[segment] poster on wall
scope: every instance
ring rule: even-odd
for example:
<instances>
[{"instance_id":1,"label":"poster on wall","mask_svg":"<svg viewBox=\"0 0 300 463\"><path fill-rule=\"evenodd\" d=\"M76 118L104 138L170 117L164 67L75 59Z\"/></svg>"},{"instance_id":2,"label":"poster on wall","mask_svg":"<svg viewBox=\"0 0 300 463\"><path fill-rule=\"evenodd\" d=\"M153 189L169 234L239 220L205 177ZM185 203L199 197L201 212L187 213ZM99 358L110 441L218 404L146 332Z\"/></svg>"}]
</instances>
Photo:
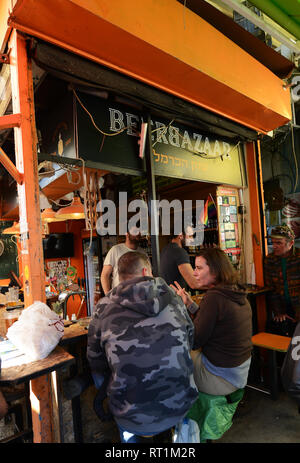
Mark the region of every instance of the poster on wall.
<instances>
[{"instance_id":1,"label":"poster on wall","mask_svg":"<svg viewBox=\"0 0 300 463\"><path fill-rule=\"evenodd\" d=\"M281 211L281 221L283 225L285 224L289 226L293 231L295 235L295 246L300 248L300 193L296 193L285 196L287 201L285 205Z\"/></svg>"},{"instance_id":2,"label":"poster on wall","mask_svg":"<svg viewBox=\"0 0 300 463\"><path fill-rule=\"evenodd\" d=\"M225 187L219 187L217 190L217 201L219 217L219 237L220 247L228 256L234 265L238 265L240 256L239 238L238 217L238 190L236 189Z\"/></svg>"}]
</instances>

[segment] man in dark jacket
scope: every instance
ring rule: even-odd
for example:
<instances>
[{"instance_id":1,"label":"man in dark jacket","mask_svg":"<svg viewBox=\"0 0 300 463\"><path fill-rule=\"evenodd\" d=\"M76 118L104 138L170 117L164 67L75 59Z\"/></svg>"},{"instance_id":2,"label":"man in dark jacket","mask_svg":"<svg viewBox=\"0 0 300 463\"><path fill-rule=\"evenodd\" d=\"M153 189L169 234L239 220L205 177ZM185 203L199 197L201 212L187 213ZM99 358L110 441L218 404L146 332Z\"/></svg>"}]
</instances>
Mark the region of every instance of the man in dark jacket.
<instances>
[{"instance_id":1,"label":"man in dark jacket","mask_svg":"<svg viewBox=\"0 0 300 463\"><path fill-rule=\"evenodd\" d=\"M197 283L193 273L193 269L190 262L190 258L188 253L183 246L193 235L191 230L189 235L188 232L191 227L190 227L184 232L177 234L175 230L175 224L171 223L172 231L171 240L163 249L160 258L160 269L161 267L160 275L169 285L174 283L176 280L182 287L196 289L197 287Z\"/></svg>"},{"instance_id":2,"label":"man in dark jacket","mask_svg":"<svg viewBox=\"0 0 300 463\"><path fill-rule=\"evenodd\" d=\"M273 252L268 255L265 260L264 267L265 285L273 288L272 291L267 295L267 299L269 314L278 325L278 330L277 334L292 336L297 321L300 321L300 249L294 248L294 232L287 226L279 226L272 229L271 233L271 237L273 248ZM272 328L275 329L274 323Z\"/></svg>"},{"instance_id":3,"label":"man in dark jacket","mask_svg":"<svg viewBox=\"0 0 300 463\"><path fill-rule=\"evenodd\" d=\"M95 384L100 391L101 399L107 394L109 402L109 408L119 428L122 442L143 442L145 437L153 436L173 427L183 418L197 397L197 390L193 377L193 366L190 353L193 343L193 325L185 307L181 300L162 278L153 278L150 263L146 255L136 252L129 252L120 257L118 264L118 270L121 283L110 291L98 304L89 327L87 354Z\"/></svg>"}]
</instances>

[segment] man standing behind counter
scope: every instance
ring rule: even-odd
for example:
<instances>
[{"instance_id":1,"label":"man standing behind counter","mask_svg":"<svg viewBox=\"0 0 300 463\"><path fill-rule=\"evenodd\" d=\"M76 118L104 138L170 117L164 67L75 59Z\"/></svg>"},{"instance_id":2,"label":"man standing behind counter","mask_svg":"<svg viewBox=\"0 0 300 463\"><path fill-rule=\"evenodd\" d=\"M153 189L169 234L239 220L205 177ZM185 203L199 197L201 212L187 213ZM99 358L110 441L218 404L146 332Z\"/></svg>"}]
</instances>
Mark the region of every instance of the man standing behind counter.
<instances>
[{"instance_id":1,"label":"man standing behind counter","mask_svg":"<svg viewBox=\"0 0 300 463\"><path fill-rule=\"evenodd\" d=\"M105 258L101 275L101 284L105 295L113 288L119 284L118 263L120 257L127 252L134 251L145 253L143 249L139 247L139 245L141 238L141 234L138 228L132 227L126 234L126 238L125 243L122 243L115 245L110 249Z\"/></svg>"},{"instance_id":2,"label":"man standing behind counter","mask_svg":"<svg viewBox=\"0 0 300 463\"><path fill-rule=\"evenodd\" d=\"M191 237L188 233L182 232L176 236L175 224L172 224L173 229L171 233L171 242L163 248L160 259L160 275L166 281L168 285L172 284L176 281L181 285L179 286L186 288L187 286L192 289L197 289L197 282L194 276L193 269L191 265L189 256L187 252L183 247L187 239Z\"/></svg>"}]
</instances>

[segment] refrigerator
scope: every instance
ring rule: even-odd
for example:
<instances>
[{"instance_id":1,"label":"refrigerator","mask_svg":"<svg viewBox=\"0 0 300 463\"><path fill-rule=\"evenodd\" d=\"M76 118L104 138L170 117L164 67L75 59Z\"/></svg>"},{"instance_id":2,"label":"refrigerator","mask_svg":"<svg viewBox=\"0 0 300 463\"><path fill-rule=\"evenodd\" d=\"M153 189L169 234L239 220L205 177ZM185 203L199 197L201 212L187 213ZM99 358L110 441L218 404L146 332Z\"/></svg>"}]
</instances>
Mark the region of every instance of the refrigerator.
<instances>
[{"instance_id":1,"label":"refrigerator","mask_svg":"<svg viewBox=\"0 0 300 463\"><path fill-rule=\"evenodd\" d=\"M94 236L90 242L90 238L83 238L83 258L84 264L85 282L87 297L86 295L87 307L87 315L92 316L96 305L98 301L103 295L100 279L100 277L103 265L103 261L101 244L101 240L99 236Z\"/></svg>"}]
</instances>

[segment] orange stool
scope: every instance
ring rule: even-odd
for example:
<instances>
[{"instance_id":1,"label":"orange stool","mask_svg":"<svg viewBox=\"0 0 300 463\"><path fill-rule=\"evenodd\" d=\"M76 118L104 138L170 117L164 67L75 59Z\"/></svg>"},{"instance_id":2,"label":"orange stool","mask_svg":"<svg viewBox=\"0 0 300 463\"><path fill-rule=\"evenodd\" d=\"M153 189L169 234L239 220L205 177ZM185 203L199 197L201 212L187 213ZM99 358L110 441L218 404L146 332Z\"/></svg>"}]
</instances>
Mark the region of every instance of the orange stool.
<instances>
[{"instance_id":1,"label":"orange stool","mask_svg":"<svg viewBox=\"0 0 300 463\"><path fill-rule=\"evenodd\" d=\"M279 394L278 381L277 365L276 352L287 352L291 339L292 338L264 332L260 332L252 337L252 345L261 348L268 349L269 353L269 363L270 385L270 393L273 400L277 399Z\"/></svg>"}]
</instances>

